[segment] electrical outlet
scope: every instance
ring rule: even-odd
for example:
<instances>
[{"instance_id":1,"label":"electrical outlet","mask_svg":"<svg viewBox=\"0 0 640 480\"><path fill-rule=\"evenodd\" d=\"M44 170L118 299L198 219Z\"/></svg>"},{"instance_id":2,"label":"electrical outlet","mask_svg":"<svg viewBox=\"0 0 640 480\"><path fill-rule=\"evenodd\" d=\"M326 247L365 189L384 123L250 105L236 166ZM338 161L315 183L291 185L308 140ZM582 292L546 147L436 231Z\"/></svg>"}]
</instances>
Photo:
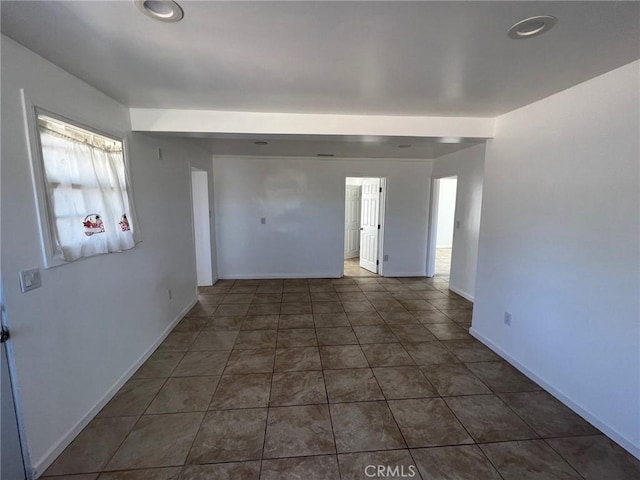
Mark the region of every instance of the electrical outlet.
<instances>
[{"instance_id":1,"label":"electrical outlet","mask_svg":"<svg viewBox=\"0 0 640 480\"><path fill-rule=\"evenodd\" d=\"M21 292L25 293L31 290L41 287L41 279L40 270L37 268L29 270L21 271L19 273Z\"/></svg>"},{"instance_id":2,"label":"electrical outlet","mask_svg":"<svg viewBox=\"0 0 640 480\"><path fill-rule=\"evenodd\" d=\"M460 220L456 220L455 223L456 229L459 229L461 225L461 221Z\"/></svg>"},{"instance_id":3,"label":"electrical outlet","mask_svg":"<svg viewBox=\"0 0 640 480\"><path fill-rule=\"evenodd\" d=\"M261 223L262 225L266 224L266 217L261 217Z\"/></svg>"},{"instance_id":4,"label":"electrical outlet","mask_svg":"<svg viewBox=\"0 0 640 480\"><path fill-rule=\"evenodd\" d=\"M509 312L505 312L504 317L504 324L508 326L511 326L512 320L512 314Z\"/></svg>"},{"instance_id":5,"label":"electrical outlet","mask_svg":"<svg viewBox=\"0 0 640 480\"><path fill-rule=\"evenodd\" d=\"M389 259L389 255L384 255L383 257L383 261L388 261Z\"/></svg>"},{"instance_id":6,"label":"electrical outlet","mask_svg":"<svg viewBox=\"0 0 640 480\"><path fill-rule=\"evenodd\" d=\"M172 300L172 290L170 289L168 289L168 296L169 300Z\"/></svg>"}]
</instances>

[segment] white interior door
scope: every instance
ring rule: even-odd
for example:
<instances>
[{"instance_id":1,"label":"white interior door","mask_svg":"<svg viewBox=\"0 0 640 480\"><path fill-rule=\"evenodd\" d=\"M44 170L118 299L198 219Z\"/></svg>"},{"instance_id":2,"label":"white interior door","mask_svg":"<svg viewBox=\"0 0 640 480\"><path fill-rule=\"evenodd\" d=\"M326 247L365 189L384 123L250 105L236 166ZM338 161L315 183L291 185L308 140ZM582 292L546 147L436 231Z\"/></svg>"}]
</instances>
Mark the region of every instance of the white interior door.
<instances>
[{"instance_id":1,"label":"white interior door","mask_svg":"<svg viewBox=\"0 0 640 480\"><path fill-rule=\"evenodd\" d=\"M379 217L380 178L369 178L363 180L362 188L361 207L360 244L360 267L361 267L374 273L378 273L378 251Z\"/></svg>"},{"instance_id":2,"label":"white interior door","mask_svg":"<svg viewBox=\"0 0 640 480\"><path fill-rule=\"evenodd\" d=\"M347 185L345 199L345 232L344 259L354 258L359 256L360 248L360 225L361 195L361 187L356 185Z\"/></svg>"}]
</instances>

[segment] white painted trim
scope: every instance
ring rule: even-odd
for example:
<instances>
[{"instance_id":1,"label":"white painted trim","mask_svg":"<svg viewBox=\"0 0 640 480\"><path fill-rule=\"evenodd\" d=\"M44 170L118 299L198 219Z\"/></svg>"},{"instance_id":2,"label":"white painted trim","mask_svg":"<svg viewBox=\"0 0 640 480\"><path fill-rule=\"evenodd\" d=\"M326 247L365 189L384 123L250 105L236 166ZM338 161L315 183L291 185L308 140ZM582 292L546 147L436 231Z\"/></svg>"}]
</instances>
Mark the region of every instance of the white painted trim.
<instances>
[{"instance_id":1,"label":"white painted trim","mask_svg":"<svg viewBox=\"0 0 640 480\"><path fill-rule=\"evenodd\" d=\"M426 277L433 277L435 274L436 261L437 235L438 212L439 202L440 178L432 178L431 185L431 193L429 215L428 233L427 240L427 250L426 273Z\"/></svg>"},{"instance_id":2,"label":"white painted trim","mask_svg":"<svg viewBox=\"0 0 640 480\"><path fill-rule=\"evenodd\" d=\"M115 395L118 391L135 373L141 365L145 362L179 322L197 302L197 296L172 321L157 339L109 389L80 420L49 449L33 466L34 477L38 479L62 452L101 410Z\"/></svg>"},{"instance_id":3,"label":"white painted trim","mask_svg":"<svg viewBox=\"0 0 640 480\"><path fill-rule=\"evenodd\" d=\"M640 447L597 418L594 414L582 407L572 399L563 394L561 390L548 383L499 347L489 339L471 327L468 332L478 340L492 350L526 376L546 390L549 393L570 409L582 417L631 454L640 460Z\"/></svg>"},{"instance_id":4,"label":"white painted trim","mask_svg":"<svg viewBox=\"0 0 640 480\"><path fill-rule=\"evenodd\" d=\"M466 292L450 284L449 285L449 290L450 290L468 300L473 303L474 301L474 297Z\"/></svg>"},{"instance_id":5,"label":"white painted trim","mask_svg":"<svg viewBox=\"0 0 640 480\"><path fill-rule=\"evenodd\" d=\"M333 279L342 278L343 274L341 273L326 273L322 274L256 274L224 275L220 275L220 280L241 280L246 279L250 280L267 279L287 279L310 278L322 278Z\"/></svg>"},{"instance_id":6,"label":"white painted trim","mask_svg":"<svg viewBox=\"0 0 640 480\"><path fill-rule=\"evenodd\" d=\"M259 134L338 135L366 135L399 136L480 138L484 139L494 137L495 119L488 117L457 117L366 115L315 114L228 111L173 109L129 108L132 131L165 132Z\"/></svg>"}]
</instances>

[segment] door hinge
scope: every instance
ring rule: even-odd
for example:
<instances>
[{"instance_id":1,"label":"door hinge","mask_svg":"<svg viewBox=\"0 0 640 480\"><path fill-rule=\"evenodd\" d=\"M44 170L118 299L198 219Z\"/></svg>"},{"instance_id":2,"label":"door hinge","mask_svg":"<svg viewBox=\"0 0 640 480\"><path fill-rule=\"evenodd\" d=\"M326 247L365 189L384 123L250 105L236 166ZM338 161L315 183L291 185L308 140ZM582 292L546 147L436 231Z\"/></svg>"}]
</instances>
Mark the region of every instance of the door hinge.
<instances>
[{"instance_id":1,"label":"door hinge","mask_svg":"<svg viewBox=\"0 0 640 480\"><path fill-rule=\"evenodd\" d=\"M377 227L378 229L379 231L381 229L381 225L379 223Z\"/></svg>"},{"instance_id":2,"label":"door hinge","mask_svg":"<svg viewBox=\"0 0 640 480\"><path fill-rule=\"evenodd\" d=\"M379 190L380 193L382 193L382 187L380 187Z\"/></svg>"},{"instance_id":3,"label":"door hinge","mask_svg":"<svg viewBox=\"0 0 640 480\"><path fill-rule=\"evenodd\" d=\"M379 260L376 260L376 265L379 265Z\"/></svg>"},{"instance_id":4,"label":"door hinge","mask_svg":"<svg viewBox=\"0 0 640 480\"><path fill-rule=\"evenodd\" d=\"M4 343L10 338L10 334L8 330L4 327L3 326L0 332L0 343Z\"/></svg>"}]
</instances>

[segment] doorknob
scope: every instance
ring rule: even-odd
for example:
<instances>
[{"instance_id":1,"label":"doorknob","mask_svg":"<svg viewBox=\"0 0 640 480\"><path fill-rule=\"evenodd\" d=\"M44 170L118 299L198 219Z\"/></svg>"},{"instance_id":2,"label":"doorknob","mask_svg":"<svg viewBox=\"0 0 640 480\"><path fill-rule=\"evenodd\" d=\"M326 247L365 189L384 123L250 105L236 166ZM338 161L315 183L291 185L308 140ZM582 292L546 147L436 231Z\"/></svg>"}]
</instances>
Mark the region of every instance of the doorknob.
<instances>
[{"instance_id":1,"label":"doorknob","mask_svg":"<svg viewBox=\"0 0 640 480\"><path fill-rule=\"evenodd\" d=\"M363 227L360 227L360 231L363 231Z\"/></svg>"}]
</instances>

